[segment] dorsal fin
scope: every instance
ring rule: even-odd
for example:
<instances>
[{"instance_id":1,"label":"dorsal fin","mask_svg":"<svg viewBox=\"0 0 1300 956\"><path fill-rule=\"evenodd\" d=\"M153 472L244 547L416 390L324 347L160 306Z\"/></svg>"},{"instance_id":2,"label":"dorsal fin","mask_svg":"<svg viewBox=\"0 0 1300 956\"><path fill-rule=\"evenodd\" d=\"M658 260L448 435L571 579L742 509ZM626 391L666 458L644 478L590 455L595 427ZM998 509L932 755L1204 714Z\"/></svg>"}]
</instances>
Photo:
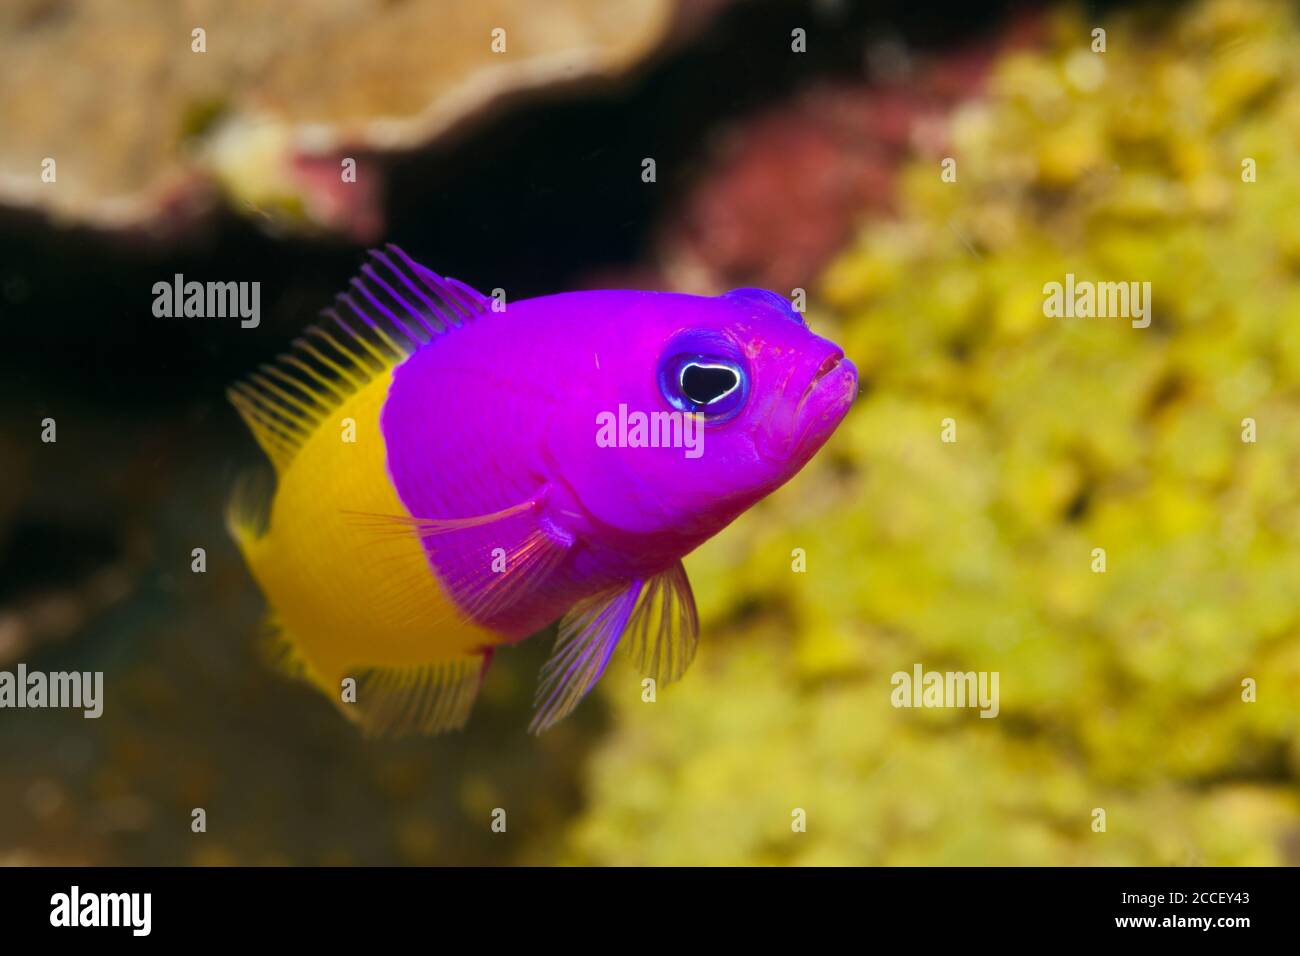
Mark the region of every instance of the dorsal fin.
<instances>
[{"instance_id":1,"label":"dorsal fin","mask_svg":"<svg viewBox=\"0 0 1300 956\"><path fill-rule=\"evenodd\" d=\"M413 260L398 247L389 243L384 250L370 250L371 261L324 312L325 322L309 327L289 352L229 389L227 394L280 475L292 461L299 448L328 415L372 379L399 364L416 349L450 329L489 311L491 300L462 282L438 275Z\"/></svg>"}]
</instances>

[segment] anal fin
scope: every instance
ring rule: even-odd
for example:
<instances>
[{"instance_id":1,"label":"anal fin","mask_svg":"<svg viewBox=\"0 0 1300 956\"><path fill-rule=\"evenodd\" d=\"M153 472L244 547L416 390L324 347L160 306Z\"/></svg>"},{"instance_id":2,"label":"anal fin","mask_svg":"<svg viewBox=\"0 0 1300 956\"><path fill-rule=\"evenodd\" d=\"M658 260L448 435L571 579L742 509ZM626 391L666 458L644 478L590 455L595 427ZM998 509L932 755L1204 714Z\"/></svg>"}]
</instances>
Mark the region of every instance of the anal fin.
<instances>
[{"instance_id":1,"label":"anal fin","mask_svg":"<svg viewBox=\"0 0 1300 956\"><path fill-rule=\"evenodd\" d=\"M279 673L289 678L319 685L321 682L312 670L293 638L287 632L273 611L264 621L259 644L259 650L266 664Z\"/></svg>"},{"instance_id":2,"label":"anal fin","mask_svg":"<svg viewBox=\"0 0 1300 956\"><path fill-rule=\"evenodd\" d=\"M604 591L576 604L562 620L552 655L543 667L535 701L535 714L528 730L539 734L567 716L587 694L603 674L610 658L632 615L642 589L642 581L634 580L621 587Z\"/></svg>"},{"instance_id":3,"label":"anal fin","mask_svg":"<svg viewBox=\"0 0 1300 956\"><path fill-rule=\"evenodd\" d=\"M463 728L471 712L490 655L474 655L420 665L401 667L376 667L360 669L354 674L357 683L355 703L341 703L344 712L361 726L367 736L399 736L412 733L433 734Z\"/></svg>"}]
</instances>

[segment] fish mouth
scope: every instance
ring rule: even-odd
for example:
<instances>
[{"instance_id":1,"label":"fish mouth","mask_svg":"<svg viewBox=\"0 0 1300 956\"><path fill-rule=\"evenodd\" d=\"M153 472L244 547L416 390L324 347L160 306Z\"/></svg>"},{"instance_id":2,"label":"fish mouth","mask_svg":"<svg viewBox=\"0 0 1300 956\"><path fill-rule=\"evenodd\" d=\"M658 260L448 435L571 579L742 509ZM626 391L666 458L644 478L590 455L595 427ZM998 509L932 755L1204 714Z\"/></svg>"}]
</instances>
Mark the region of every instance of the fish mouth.
<instances>
[{"instance_id":1,"label":"fish mouth","mask_svg":"<svg viewBox=\"0 0 1300 956\"><path fill-rule=\"evenodd\" d=\"M816 371L812 380L806 389L802 401L807 398L823 379L835 372L845 360L845 356L841 350L837 349L826 357Z\"/></svg>"},{"instance_id":2,"label":"fish mouth","mask_svg":"<svg viewBox=\"0 0 1300 956\"><path fill-rule=\"evenodd\" d=\"M857 370L840 349L835 348L823 357L804 387L787 418L786 440L767 445L764 456L774 460L809 459L824 443L845 415L858 393Z\"/></svg>"},{"instance_id":3,"label":"fish mouth","mask_svg":"<svg viewBox=\"0 0 1300 956\"><path fill-rule=\"evenodd\" d=\"M857 370L852 362L846 359L842 350L837 348L824 358L798 400L795 413L797 425L796 432L801 435L816 417L816 410L825 404L820 398L831 396L831 405L839 404L833 399L843 397L833 386L837 382L845 382L851 378L853 385L850 398L856 395Z\"/></svg>"}]
</instances>

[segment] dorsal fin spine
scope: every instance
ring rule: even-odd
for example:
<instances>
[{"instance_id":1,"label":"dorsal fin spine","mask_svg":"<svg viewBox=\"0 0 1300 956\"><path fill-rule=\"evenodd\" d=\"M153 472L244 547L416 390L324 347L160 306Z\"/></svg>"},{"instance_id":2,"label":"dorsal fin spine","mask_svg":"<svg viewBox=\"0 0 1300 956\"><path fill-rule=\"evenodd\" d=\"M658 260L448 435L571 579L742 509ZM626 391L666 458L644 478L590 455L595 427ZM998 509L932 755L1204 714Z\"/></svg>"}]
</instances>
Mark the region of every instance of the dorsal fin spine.
<instances>
[{"instance_id":1,"label":"dorsal fin spine","mask_svg":"<svg viewBox=\"0 0 1300 956\"><path fill-rule=\"evenodd\" d=\"M267 364L259 366L263 374L254 373L248 378L264 390L294 408L314 422L318 420L319 414L324 408L309 398L307 402L288 392L275 382L268 379L267 375L283 380L288 377L283 372ZM292 379L288 379L288 384L295 384Z\"/></svg>"},{"instance_id":2,"label":"dorsal fin spine","mask_svg":"<svg viewBox=\"0 0 1300 956\"><path fill-rule=\"evenodd\" d=\"M362 273L378 285L392 297L408 314L413 316L433 334L440 334L442 330L436 328L429 323L421 312L413 306L386 282L382 279L371 265L367 264L362 267ZM360 290L372 304L382 312L395 324L400 324L400 320L376 299L364 283L354 280Z\"/></svg>"},{"instance_id":3,"label":"dorsal fin spine","mask_svg":"<svg viewBox=\"0 0 1300 956\"><path fill-rule=\"evenodd\" d=\"M277 471L281 471L292 459L294 451L309 434L296 423L286 419L282 411L266 404L257 391L245 383L238 383L227 390L229 399L249 424L256 438L271 459Z\"/></svg>"},{"instance_id":4,"label":"dorsal fin spine","mask_svg":"<svg viewBox=\"0 0 1300 956\"><path fill-rule=\"evenodd\" d=\"M384 318L395 327L402 327L402 321L396 314L379 300L359 277L353 277L348 285L353 288ZM378 328L377 323L348 296L348 304L359 314L371 322L372 328Z\"/></svg>"},{"instance_id":5,"label":"dorsal fin spine","mask_svg":"<svg viewBox=\"0 0 1300 956\"><path fill-rule=\"evenodd\" d=\"M358 308L350 295L340 293L333 298L345 304L357 315L367 328L393 349L394 356L407 355L410 347L397 345L383 327ZM352 326L344 322L342 316L331 306L321 311L321 315L330 316L340 328L346 329L348 335L357 338L365 338L352 330ZM420 344L406 329L399 329L412 347Z\"/></svg>"},{"instance_id":6,"label":"dorsal fin spine","mask_svg":"<svg viewBox=\"0 0 1300 956\"><path fill-rule=\"evenodd\" d=\"M399 247L389 243L386 248L395 254L407 267L415 278L419 279L428 291L436 294L438 290L427 282L419 272L420 267ZM442 311L426 292L421 290L407 279L407 285L425 305L448 324L460 324L453 321L456 316L444 317ZM385 259L385 264L396 274L405 278L405 274L389 260Z\"/></svg>"},{"instance_id":7,"label":"dorsal fin spine","mask_svg":"<svg viewBox=\"0 0 1300 956\"><path fill-rule=\"evenodd\" d=\"M334 300L346 307L328 307L321 313L334 329L321 324L310 326L292 344L294 349L228 389L228 395L279 472L285 471L302 445L331 413L374 379L435 338L490 310L487 297L455 279L441 277L414 261L396 245L387 244L386 251L370 250L371 260ZM350 312L363 324L354 327L345 316Z\"/></svg>"},{"instance_id":8,"label":"dorsal fin spine","mask_svg":"<svg viewBox=\"0 0 1300 956\"><path fill-rule=\"evenodd\" d=\"M443 277L443 281L449 284L452 289L461 296L461 301L472 309L471 316L475 312L486 310L481 303L477 303L474 298L478 293L464 283L449 277Z\"/></svg>"},{"instance_id":9,"label":"dorsal fin spine","mask_svg":"<svg viewBox=\"0 0 1300 956\"><path fill-rule=\"evenodd\" d=\"M482 296L476 293L472 296L468 294L469 288L454 280L445 279L411 259L401 248L389 243L386 248L393 252L411 271L429 291L444 300L453 320L451 324L458 326L475 315L486 311ZM422 301L429 301L422 294Z\"/></svg>"},{"instance_id":10,"label":"dorsal fin spine","mask_svg":"<svg viewBox=\"0 0 1300 956\"><path fill-rule=\"evenodd\" d=\"M376 334L383 336L387 334L383 327L363 309L359 305L350 293L340 293L335 299L347 306L362 322ZM389 317L394 329L400 331L417 346L424 341L413 335L409 327L396 320L390 315ZM355 278L352 282L356 282Z\"/></svg>"},{"instance_id":11,"label":"dorsal fin spine","mask_svg":"<svg viewBox=\"0 0 1300 956\"><path fill-rule=\"evenodd\" d=\"M334 383L296 356L287 353L278 356L277 360L295 368L325 389L341 401L346 399L347 395L336 388ZM319 360L321 357L318 351L308 343L304 343L306 352Z\"/></svg>"},{"instance_id":12,"label":"dorsal fin spine","mask_svg":"<svg viewBox=\"0 0 1300 956\"><path fill-rule=\"evenodd\" d=\"M351 384L354 390L361 388L370 377L370 371L357 355L343 345L327 332L317 326L312 326L307 331L307 335L315 335L333 348L339 354L347 357L353 364L354 368L350 369L345 365L327 357L322 353L318 353L327 366L337 373L344 380ZM359 381L353 374L353 370L360 371L366 376Z\"/></svg>"},{"instance_id":13,"label":"dorsal fin spine","mask_svg":"<svg viewBox=\"0 0 1300 956\"><path fill-rule=\"evenodd\" d=\"M443 323L444 329L434 329L429 323L425 322L425 327L429 329L432 334L440 334L445 328L448 323L442 319L439 308L434 301L408 278L404 272L397 268L385 254L376 250L372 250L371 254L373 258L385 265L424 306ZM419 311L411 308L407 305L408 310L419 316Z\"/></svg>"},{"instance_id":14,"label":"dorsal fin spine","mask_svg":"<svg viewBox=\"0 0 1300 956\"><path fill-rule=\"evenodd\" d=\"M380 368L384 368L398 360L409 351L394 341L381 329L376 330L381 337L382 343L390 350L386 352L380 351L376 346L363 336L358 335L331 307L323 311L327 317L332 318L344 333L364 348L366 352L378 362ZM310 343L306 343L308 347L313 348Z\"/></svg>"},{"instance_id":15,"label":"dorsal fin spine","mask_svg":"<svg viewBox=\"0 0 1300 956\"><path fill-rule=\"evenodd\" d=\"M442 334L450 327L455 326L454 316L449 316L446 309L433 299L388 258L381 253L371 250L372 258L384 265L391 273L399 278L404 286L423 304L425 310L413 309L407 303L406 307L417 319L430 334L435 336ZM437 324L430 323L429 318L434 319ZM368 267L362 267L365 274ZM424 312L428 313L427 319Z\"/></svg>"},{"instance_id":16,"label":"dorsal fin spine","mask_svg":"<svg viewBox=\"0 0 1300 956\"><path fill-rule=\"evenodd\" d=\"M416 264L415 268L418 277L428 288L435 289L445 302L444 311L451 315L451 324L459 328L475 314L472 303L466 301L447 280Z\"/></svg>"},{"instance_id":17,"label":"dorsal fin spine","mask_svg":"<svg viewBox=\"0 0 1300 956\"><path fill-rule=\"evenodd\" d=\"M298 413L302 414L304 410L299 402L291 396L287 396L280 387L268 379L260 371L248 375L248 381L259 388L263 393L276 398L285 403L291 409L296 409ZM265 365L258 367L264 369Z\"/></svg>"},{"instance_id":18,"label":"dorsal fin spine","mask_svg":"<svg viewBox=\"0 0 1300 956\"><path fill-rule=\"evenodd\" d=\"M459 306L462 314L467 320L487 310L478 293L459 281L448 277L440 277L421 266L419 268L444 286L444 294L450 302Z\"/></svg>"}]
</instances>

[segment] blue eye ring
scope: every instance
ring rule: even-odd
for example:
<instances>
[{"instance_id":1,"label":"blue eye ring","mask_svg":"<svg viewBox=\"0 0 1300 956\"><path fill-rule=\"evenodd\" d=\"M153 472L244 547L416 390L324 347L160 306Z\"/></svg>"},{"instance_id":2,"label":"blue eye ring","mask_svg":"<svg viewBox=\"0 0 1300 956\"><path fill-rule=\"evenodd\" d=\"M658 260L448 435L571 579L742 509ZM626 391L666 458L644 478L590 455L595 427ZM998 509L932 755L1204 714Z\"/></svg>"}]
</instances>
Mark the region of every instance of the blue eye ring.
<instances>
[{"instance_id":1,"label":"blue eye ring","mask_svg":"<svg viewBox=\"0 0 1300 956\"><path fill-rule=\"evenodd\" d=\"M703 415L707 424L719 424L733 418L746 404L749 391L749 375L741 363L724 357L694 353L676 353L661 363L659 377L660 390L667 402L676 410ZM706 397L698 394L693 397L687 380L689 375L700 379L699 372L716 373L720 371L729 372L734 378L734 382L715 395L708 396L707 400L698 400ZM706 375L719 387L726 383L714 375Z\"/></svg>"}]
</instances>

